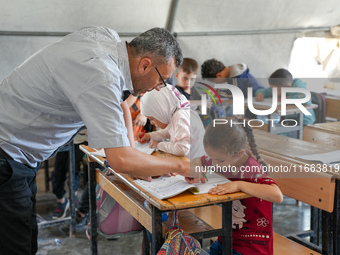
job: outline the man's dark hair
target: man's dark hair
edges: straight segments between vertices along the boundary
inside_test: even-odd
[[[159,62],[154,64],[160,64],[163,62],[169,63],[174,56],[176,61],[176,66],[178,67],[182,64],[183,60],[182,52],[180,47],[175,37],[167,30],[163,28],[159,28],[155,27],[139,35],[132,40],[129,44],[134,50],[134,55],[142,57],[149,57],[153,59],[157,62]]]
[[[288,70],[281,68],[272,73],[268,80],[269,84],[272,85],[282,87],[284,87],[288,85],[292,85],[293,81],[293,77],[291,73]]]
[[[201,72],[202,78],[216,78],[217,73],[221,72],[225,67],[223,63],[222,62],[215,59],[208,59],[210,60],[206,60],[201,66]]]

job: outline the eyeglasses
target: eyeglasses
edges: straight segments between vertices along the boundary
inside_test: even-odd
[[[155,67],[155,68],[157,72],[163,83],[162,85],[158,85],[158,88],[161,88],[166,87],[166,84],[163,78],[158,70],[156,66]]]

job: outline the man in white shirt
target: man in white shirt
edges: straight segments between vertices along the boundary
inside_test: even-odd
[[[37,229],[35,207],[36,184],[35,177],[41,162],[53,156],[60,147],[72,140],[79,130],[85,125],[87,129],[89,146],[97,148],[104,148],[109,164],[116,171],[141,176],[161,175],[172,171],[190,177],[190,163],[170,158],[157,158],[142,153],[130,147],[121,107],[123,90],[128,90],[135,95],[154,89],[159,90],[163,83],[162,79],[168,79],[182,62],[182,53],[177,41],[167,30],[155,27],[138,36],[129,43],[121,41],[116,31],[103,27],[87,27],[66,36],[59,41],[40,50],[11,72],[0,84],[0,234],[0,250],[5,254],[35,254],[37,250]]]

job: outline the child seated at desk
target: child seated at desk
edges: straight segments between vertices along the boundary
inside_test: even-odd
[[[176,87],[189,101],[191,98],[191,93],[192,93],[196,94],[193,96],[199,97],[195,89],[191,89],[194,84],[197,77],[198,65],[198,64],[194,59],[190,58],[184,58],[183,61],[182,65],[176,70],[175,76],[177,80],[177,83]]]
[[[256,97],[256,101],[263,101],[265,98],[272,97],[272,88],[277,88],[278,100],[281,100],[281,87],[289,87],[302,88],[307,89],[307,84],[300,79],[294,79],[291,73],[287,70],[281,68],[272,73],[272,74],[269,78],[269,83],[270,87],[265,89],[258,89],[255,93]],[[303,115],[303,125],[313,124],[315,121],[315,111],[311,109],[307,110],[312,114],[310,115]],[[303,97],[305,96],[301,93],[287,93],[288,98],[291,99]],[[311,105],[311,99],[305,105]]]
[[[159,91],[154,90],[145,94],[141,99],[141,111],[143,115],[150,119],[152,125],[153,124],[163,130],[161,130],[149,133],[140,133],[136,135],[138,141],[142,143],[151,142],[150,147],[154,146],[158,149],[178,156],[184,156],[190,158],[201,156],[205,154],[203,146],[203,138],[205,130],[199,116],[195,111],[190,109],[190,103],[175,87],[168,85]]]
[[[205,150],[208,156],[204,156],[193,160],[194,166],[219,166],[223,169],[227,169],[222,171],[231,181],[211,189],[209,193],[217,195],[222,195],[237,192],[244,192],[254,197],[241,200],[237,200],[233,201],[233,239],[233,254],[240,255],[257,254],[268,255],[273,254],[272,206],[272,202],[282,203],[283,196],[275,181],[266,176],[261,164],[265,165],[265,163],[258,153],[251,127],[247,125],[237,124],[230,125],[231,121],[246,123],[240,118],[236,120],[231,118],[227,118],[228,122],[227,124],[210,125],[207,129],[203,141]],[[221,237],[219,237],[217,241],[211,245],[209,252],[212,255],[222,254]],[[246,149],[246,145],[247,139],[252,152],[256,159]]]

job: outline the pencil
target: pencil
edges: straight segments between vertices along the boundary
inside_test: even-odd
[[[202,173],[205,180],[207,180],[207,177],[205,173]]]
[[[145,134],[146,130],[144,130],[142,136],[139,138],[142,139]]]

